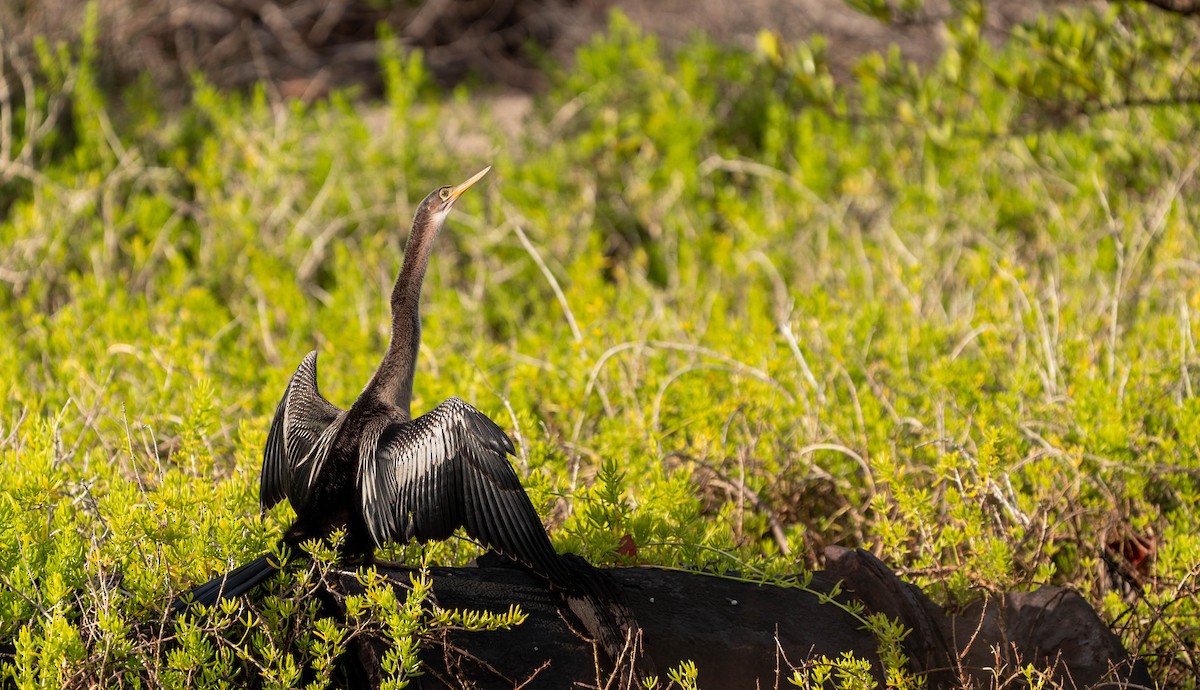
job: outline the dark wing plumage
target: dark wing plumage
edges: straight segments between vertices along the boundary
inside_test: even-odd
[[[360,468],[360,489],[364,519],[375,542],[446,539],[461,525],[471,537],[555,581],[563,577],[563,567],[546,534],[543,525],[506,456],[515,452],[510,439],[495,423],[459,398],[451,398],[416,420],[394,422],[383,428],[376,444],[363,444]]]
[[[264,461],[260,487],[260,506],[265,511],[287,496],[297,509],[302,502],[309,473],[299,471],[305,460],[315,461],[309,457],[326,431],[343,412],[321,396],[317,383],[317,352],[312,350],[304,359],[290,380],[284,395],[277,407],[269,432],[264,454]]]

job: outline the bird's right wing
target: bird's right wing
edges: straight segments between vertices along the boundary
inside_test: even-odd
[[[331,437],[327,432],[343,411],[321,396],[317,383],[317,351],[311,351],[304,359],[290,380],[284,395],[276,409],[266,443],[260,487],[260,505],[264,512],[287,496],[297,510],[307,492],[308,472],[300,470],[305,461],[316,463],[319,459],[310,457],[323,438]]]
[[[550,542],[541,521],[507,458],[514,451],[511,441],[497,425],[473,407],[453,397],[415,420],[394,422],[383,428],[374,443],[363,443],[359,480],[363,514],[368,528],[376,543],[447,539],[460,525],[473,538],[530,568],[559,585],[566,579],[564,567]]]

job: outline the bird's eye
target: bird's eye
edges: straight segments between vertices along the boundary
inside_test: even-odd
[[[439,190],[439,196],[442,200],[446,200],[450,197],[451,191],[449,187],[444,187]]]

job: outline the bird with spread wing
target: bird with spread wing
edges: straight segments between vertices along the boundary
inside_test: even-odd
[[[297,516],[282,538],[285,553],[296,558],[304,542],[344,529],[341,556],[348,561],[370,561],[376,548],[384,543],[448,539],[459,527],[484,545],[525,566],[561,592],[611,656],[619,654],[629,634],[638,628],[612,582],[578,557],[563,558],[554,549],[507,456],[515,452],[511,440],[494,422],[463,400],[452,397],[414,420],[410,411],[421,330],[419,304],[423,280],[435,240],[456,200],[489,171],[489,167],[457,186],[442,186],[428,195],[417,207],[402,266],[391,295],[392,327],[390,344],[377,370],[348,411],[336,407],[319,393],[316,351],[308,353],[292,377],[274,415],[266,443],[259,499],[264,512],[287,497]],[[276,574],[283,565],[268,554],[180,595],[173,607],[178,611],[196,603],[212,606],[220,599],[241,595]]]

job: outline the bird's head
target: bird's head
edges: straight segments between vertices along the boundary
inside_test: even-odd
[[[489,166],[457,186],[443,186],[430,193],[421,203],[417,215],[421,216],[423,211],[428,213],[439,227],[444,221],[454,204],[463,193],[490,171]]]

